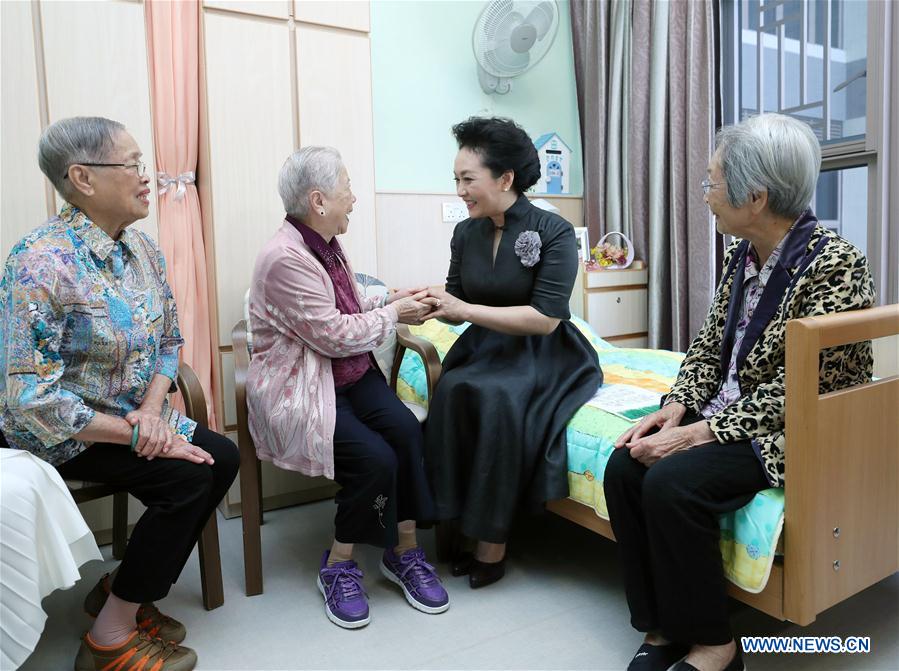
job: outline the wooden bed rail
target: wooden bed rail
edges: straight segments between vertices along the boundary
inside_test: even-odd
[[[899,303],[866,309],[792,320],[788,324],[787,342],[789,347],[791,329],[795,332],[818,332],[820,340],[820,347],[824,348],[894,335],[899,333]],[[800,342],[804,336],[799,336]]]
[[[895,376],[827,394],[818,394],[819,357],[821,349],[899,334],[899,304],[793,321],[787,323],[786,348],[786,465],[784,552],[784,618],[802,625],[813,622],[817,614],[899,570],[899,377]]]

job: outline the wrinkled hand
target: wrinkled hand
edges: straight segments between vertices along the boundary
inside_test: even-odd
[[[167,452],[160,454],[160,458],[179,459],[199,464],[205,463],[210,465],[214,464],[214,459],[208,452],[188,442],[181,435],[175,435],[170,448]]]
[[[428,294],[434,302],[434,310],[429,317],[457,323],[466,321],[466,310],[468,304],[449,293],[441,286],[433,286],[428,288]]]
[[[405,324],[418,325],[430,317],[437,301],[433,298],[429,298],[426,289],[409,296],[401,298],[394,303],[394,307],[397,311],[398,315],[398,321]]]
[[[159,412],[155,409],[147,409],[139,408],[128,413],[125,418],[131,426],[139,425],[139,436],[135,450],[136,454],[151,460],[157,456],[161,456],[171,448],[174,435],[167,423],[162,419]]]
[[[427,287],[419,287],[415,288],[407,288],[394,291],[389,294],[386,299],[385,304],[386,306],[400,299],[412,297],[422,292],[426,291]]]
[[[693,439],[691,426],[682,427],[677,426],[661,430],[658,432],[627,444],[631,457],[647,467],[651,466],[660,459],[679,451],[691,448],[696,444]]]
[[[663,430],[679,426],[686,413],[686,406],[677,402],[673,402],[664,406],[658,410],[646,416],[619,437],[614,444],[614,448],[620,448],[641,438],[654,429]]]

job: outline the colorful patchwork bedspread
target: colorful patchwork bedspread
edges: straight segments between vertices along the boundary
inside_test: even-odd
[[[720,545],[726,577],[740,588],[755,593],[762,591],[767,583],[783,523],[784,498],[782,489],[772,488],[758,493],[749,504],[737,511],[720,517],[721,535]],[[656,408],[648,407],[618,415],[588,404],[578,411],[569,423],[567,433],[570,498],[593,508],[598,516],[609,519],[602,487],[603,474],[616,438],[641,416]],[[684,354],[661,350],[629,349],[615,347],[597,336],[584,321],[573,316],[572,321],[596,349],[604,375],[604,385],[622,385],[663,395],[668,391],[676,375]],[[401,366],[398,382],[399,397],[427,407],[427,387],[423,363],[417,354],[407,350]],[[432,342],[442,360],[455,341],[468,325],[451,326],[432,320],[419,327],[410,327],[413,333]]]

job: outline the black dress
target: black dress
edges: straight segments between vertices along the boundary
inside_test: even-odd
[[[568,304],[579,264],[573,227],[559,216],[534,207],[523,195],[505,213],[503,234],[493,263],[494,224],[489,218],[464,220],[454,229],[446,291],[467,302],[498,307],[529,305],[544,315],[562,320],[550,335],[511,336],[472,324],[447,353],[430,408],[425,437],[425,462],[434,493],[438,519],[460,519],[466,536],[489,542],[505,542],[516,510],[524,499],[537,503],[568,496],[566,424],[603,382],[595,350],[571,322]],[[540,239],[539,260],[530,268],[516,252],[516,240],[534,239],[534,231]]]

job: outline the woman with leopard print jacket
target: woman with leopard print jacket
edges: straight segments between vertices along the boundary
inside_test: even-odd
[[[646,636],[629,670],[668,669],[674,662],[678,671],[740,670],[744,667],[729,626],[725,583],[719,547],[718,515],[744,506],[760,489],[784,485],[785,331],[788,320],[873,306],[874,288],[866,257],[854,246],[820,225],[809,206],[820,169],[820,145],[808,125],[787,116],[766,113],[720,131],[703,190],[718,231],[738,238],[726,254],[724,274],[705,322],[689,349],[675,383],[660,409],[618,438],[603,479],[611,522],[621,553],[632,625]],[[873,368],[870,341],[829,349],[822,354],[819,385],[822,393],[869,381]]]

